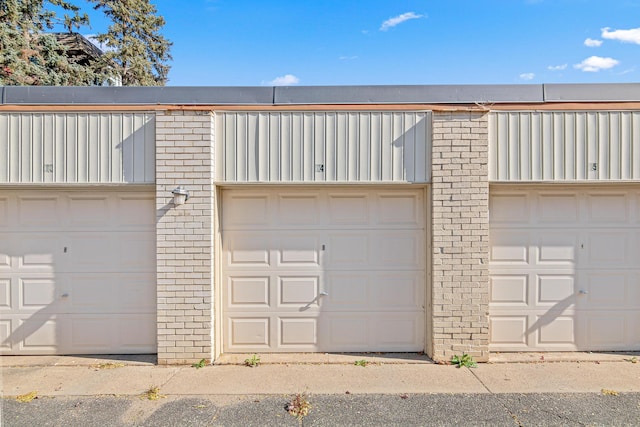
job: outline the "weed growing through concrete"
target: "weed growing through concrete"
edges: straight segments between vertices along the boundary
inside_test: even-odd
[[[247,358],[244,362],[245,366],[252,367],[257,367],[260,363],[260,357],[256,354],[254,354],[251,358]]]
[[[455,364],[457,368],[465,367],[469,368],[473,368],[477,367],[477,364],[473,358],[473,357],[465,353],[464,352],[462,356],[454,355],[451,360],[451,362],[454,366]]]
[[[114,369],[124,367],[125,365],[124,363],[120,363],[106,362],[108,363],[104,363],[93,365],[91,367],[97,370]]]
[[[191,365],[193,367],[197,369],[204,368],[206,365],[206,359],[201,359],[200,361]]]
[[[287,403],[286,409],[289,414],[297,418],[299,425],[302,425],[304,417],[308,416],[311,409],[311,406],[308,395],[304,394],[296,394],[288,404]]]
[[[31,402],[33,400],[38,398],[37,395],[37,391],[31,391],[31,392],[21,395],[17,396],[16,399],[18,402],[25,403]]]
[[[617,391],[603,388],[601,391],[601,392],[603,395],[618,396],[619,394]]]
[[[158,386],[152,386],[146,391],[145,391],[141,397],[150,400],[157,400],[161,398],[165,398],[167,396],[160,394],[160,390]]]
[[[638,361],[637,357],[634,356],[629,359],[624,359],[622,360],[627,361],[631,363],[638,363]]]
[[[363,359],[361,360],[356,360],[354,364],[356,365],[354,366],[366,367],[369,363],[369,362]]]

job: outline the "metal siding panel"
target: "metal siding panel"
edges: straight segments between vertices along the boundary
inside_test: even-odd
[[[77,119],[77,166],[76,164],[77,172],[75,182],[79,182],[86,183],[88,180],[88,157],[89,153],[88,146],[88,137],[87,133],[88,129],[88,119],[86,114],[78,114]]]
[[[337,158],[336,154],[337,148],[337,113],[326,113],[325,118],[325,132],[326,137],[325,142],[325,181],[337,181]]]
[[[632,179],[636,180],[640,180],[640,113],[634,112],[632,116],[632,125],[631,136],[632,140],[631,145],[631,151],[630,156],[632,163]]]
[[[531,172],[530,179],[535,180],[541,180],[543,175],[542,159],[543,157],[542,130],[542,114],[536,112],[531,114],[530,132],[531,144]]]
[[[374,181],[378,181],[382,180],[382,125],[381,114],[377,112],[372,112],[370,115],[370,144],[371,156],[370,179]]]
[[[98,170],[97,174],[99,182],[111,182],[111,164],[112,160],[110,139],[111,141],[111,126],[112,116],[105,114],[101,114],[98,118],[99,122],[98,139]]]
[[[302,113],[292,113],[291,118],[291,180],[297,182],[302,181],[303,177],[303,150],[302,152],[303,126]]]
[[[236,146],[237,118],[237,114],[226,114],[225,119],[224,154],[225,160],[224,175],[226,181],[234,181],[237,179],[236,172],[236,152],[237,148]]]
[[[404,154],[403,161],[405,173],[405,180],[409,182],[415,182],[415,173],[416,169],[415,165],[416,159],[416,132],[415,113],[406,113],[403,115],[404,119]]]
[[[621,149],[620,168],[620,179],[627,180],[631,180],[632,160],[631,137],[631,117],[632,113],[628,112],[620,112],[620,131],[619,133]]]
[[[610,128],[609,117],[598,112],[598,126],[599,130],[598,137],[599,146],[597,170],[597,175],[599,179],[606,180],[610,178],[609,166],[610,158],[609,146],[610,148]]]
[[[567,112],[564,116],[564,157],[563,180],[575,180],[576,178],[575,170],[576,156],[575,124],[575,115]]]
[[[592,162],[597,164],[598,160],[599,147],[598,140],[599,131],[598,124],[598,114],[594,112],[587,112],[586,117],[587,150],[587,175],[586,179],[597,179],[598,175],[598,170],[592,170]]]
[[[247,156],[245,176],[247,181],[256,182],[258,179],[260,172],[260,166],[258,162],[258,145],[259,123],[259,115],[256,113],[247,113],[246,118],[246,136],[247,140],[246,149],[246,156]]]
[[[257,156],[256,163],[258,170],[256,178],[259,181],[268,183],[270,170],[269,165],[270,156],[269,154],[270,150],[269,127],[269,115],[265,113],[257,113],[257,125],[256,140]]]
[[[348,116],[344,113],[336,113],[336,149],[335,153],[336,159],[336,181],[346,181],[348,177],[348,144],[347,146],[348,138]]]
[[[530,124],[531,118],[529,114],[523,114],[519,116],[518,131],[518,140],[519,138],[518,150],[520,157],[518,164],[518,172],[519,180],[529,180],[531,175],[530,167],[531,163],[530,153],[531,151],[530,129],[531,125]]]
[[[37,114],[32,117],[32,131],[31,148],[32,152],[31,155],[31,173],[30,182],[38,183],[42,183],[44,170],[43,161],[43,153],[44,149],[43,144],[43,114]]]
[[[564,113],[553,113],[553,156],[552,179],[555,180],[561,180],[565,179],[564,174],[565,159],[564,142],[564,127],[565,123],[564,118]]]
[[[403,133],[404,127],[403,122],[404,122],[402,113],[393,113],[393,139],[392,141],[393,149],[392,178],[393,181],[404,181],[404,137]]]
[[[271,113],[268,115],[269,119],[269,173],[270,181],[275,182],[280,181],[281,168],[280,163],[280,115],[276,113]]]
[[[314,113],[304,113],[302,117],[302,169],[302,180],[306,182],[313,182],[315,179],[315,160],[314,137],[315,136],[314,129]]]
[[[326,136],[326,113],[314,115],[314,163],[323,166],[323,171],[320,172],[315,170],[315,164],[314,167],[314,181],[327,181],[326,169],[327,169],[325,153],[327,137]]]
[[[135,142],[132,137],[135,129],[134,122],[134,118],[133,114],[124,114],[123,117],[120,140],[118,141],[119,153],[122,163],[122,172],[119,177],[122,182],[129,182],[133,181],[134,177]]]
[[[427,143],[430,139],[429,134],[427,132],[427,118],[429,115],[425,113],[415,113],[415,129],[414,133],[415,137],[415,143],[414,154],[415,158],[414,167],[414,176],[413,178],[414,182],[428,182],[428,159],[427,152],[428,150]]]
[[[369,113],[359,113],[359,157],[358,161],[359,165],[359,173],[358,180],[364,182],[371,181],[371,171],[370,173],[371,165],[370,157],[371,135],[371,122]]]
[[[359,113],[348,113],[348,120],[347,127],[348,125],[347,140],[347,181],[353,182],[354,181],[358,181],[359,173],[359,154],[358,156],[359,148],[359,137],[358,132],[359,128],[358,119]]]
[[[248,154],[248,117],[247,113],[239,113],[236,115],[235,130],[236,139],[235,142],[235,180],[245,182],[248,180],[247,170]]]
[[[123,170],[123,158],[121,149],[119,147],[122,140],[122,132],[125,119],[123,115],[117,115],[112,117],[109,128],[110,128],[109,149],[109,158],[111,159],[110,166],[110,182],[122,182]]]
[[[498,131],[497,148],[497,153],[498,155],[496,164],[497,174],[500,180],[505,181],[509,181],[509,167],[508,163],[509,145],[508,137],[509,133],[509,119],[510,113],[506,113],[504,114],[499,114],[497,127]]]
[[[10,158],[9,153],[10,131],[10,125],[9,115],[5,114],[0,114],[0,141],[7,141],[0,145],[0,182],[9,182],[9,163]]]
[[[382,181],[391,181],[393,178],[393,118],[392,113],[383,113],[381,118],[382,132],[382,163],[381,167],[382,171]]]
[[[575,164],[574,168],[576,180],[585,180],[587,177],[587,152],[586,119],[585,113],[575,113]]]
[[[521,115],[517,114],[512,114],[509,116],[508,129],[508,158],[508,168],[507,168],[509,180],[519,180],[521,179],[519,167],[520,163],[519,158],[520,160],[519,133],[520,135],[519,126],[519,120]]]
[[[291,166],[292,160],[292,149],[291,120],[292,122],[291,114],[286,113],[280,116],[280,139],[279,141],[281,145],[280,154],[281,158],[280,165],[281,169],[280,176],[280,180],[285,181],[291,181],[293,175]]]

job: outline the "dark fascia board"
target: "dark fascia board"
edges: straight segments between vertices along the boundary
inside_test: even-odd
[[[467,104],[518,103],[544,103],[542,85],[390,85],[388,86],[289,86],[275,87],[274,96],[274,104],[279,105],[293,104],[295,105],[312,104]]]
[[[95,87],[5,86],[3,104],[50,105],[193,105],[205,105],[209,104],[222,105],[258,105],[262,104],[271,105],[273,101],[273,87]]]
[[[640,101],[640,83],[621,83],[617,84],[544,84],[544,98],[545,102],[621,102]]]

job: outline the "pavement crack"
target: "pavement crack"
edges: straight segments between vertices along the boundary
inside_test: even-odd
[[[179,367],[181,368],[176,369],[174,373],[171,375],[160,385],[160,389],[161,389],[167,384],[179,373],[186,368]]]
[[[499,397],[499,395],[492,391],[482,380],[471,368],[467,368],[471,373],[487,391],[490,395],[495,397],[496,401],[497,400],[507,413],[514,421],[518,427],[525,427],[522,423],[518,418],[517,414],[511,410],[503,399]]]

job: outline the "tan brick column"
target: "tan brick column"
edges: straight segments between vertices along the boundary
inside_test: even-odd
[[[213,235],[212,231],[213,205],[212,171],[213,166],[212,130],[213,122],[211,113],[199,111],[158,112],[156,122],[156,197],[157,219],[157,312],[158,364],[188,363],[212,358],[212,335]],[[183,205],[174,206],[171,191],[181,184],[190,192],[190,199]]]
[[[488,307],[489,293],[488,270],[488,134],[486,113],[433,113],[433,179],[432,186],[433,256],[432,273],[433,333],[432,338],[433,358],[437,360],[449,360],[452,355],[466,352],[481,361],[488,359]]]

